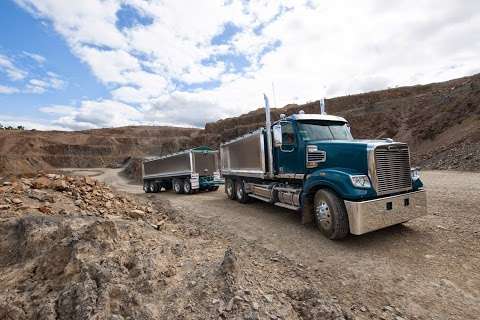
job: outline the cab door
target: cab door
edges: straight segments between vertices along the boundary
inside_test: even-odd
[[[299,141],[295,124],[290,121],[280,121],[281,126],[282,142],[281,146],[275,147],[274,150],[275,165],[274,167],[276,174],[282,175],[283,174],[300,174],[304,173],[305,167],[305,160],[303,146]]]

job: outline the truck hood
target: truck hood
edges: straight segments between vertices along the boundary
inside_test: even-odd
[[[345,172],[352,174],[368,174],[368,148],[373,145],[388,144],[389,142],[382,140],[335,140],[327,141],[324,140],[320,141],[308,141],[307,145],[316,145],[318,149],[326,152],[326,160],[324,163],[320,163],[316,169],[311,169],[314,171],[324,168],[328,168],[332,169],[337,168]]]

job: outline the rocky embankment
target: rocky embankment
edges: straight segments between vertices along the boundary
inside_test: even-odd
[[[51,174],[0,181],[0,319],[354,319],[366,319],[371,316],[362,305],[344,309],[341,300],[320,286],[313,271],[284,257],[278,252],[271,252],[246,240],[236,240],[215,229],[192,223],[166,203],[119,193],[89,177],[71,177]],[[389,306],[381,317],[393,319],[401,316],[398,310]]]

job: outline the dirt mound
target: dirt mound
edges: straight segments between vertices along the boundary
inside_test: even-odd
[[[221,233],[188,222],[166,203],[134,198],[117,192],[89,177],[68,177],[51,174],[2,182],[0,204],[0,319],[270,319],[351,319],[351,314],[310,279],[308,270],[278,254],[274,254],[247,241],[233,241]]]

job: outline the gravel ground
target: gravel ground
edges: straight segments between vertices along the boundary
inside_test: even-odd
[[[361,236],[351,236],[343,241],[331,241],[326,239],[312,226],[302,226],[298,217],[292,212],[260,202],[255,202],[245,205],[228,200],[222,191],[185,196],[175,194],[170,192],[157,194],[149,197],[170,201],[173,207],[183,211],[192,221],[234,235],[240,239],[252,240],[258,245],[277,252],[301,264],[308,266],[312,274],[331,295],[338,297],[340,304],[349,306],[358,319],[381,318],[392,309],[407,319],[476,319],[480,313],[480,173],[437,171],[422,172],[428,195],[429,215],[402,225],[395,226]],[[124,191],[141,194],[141,187],[128,184],[116,177],[116,171],[108,170],[98,177]]]

